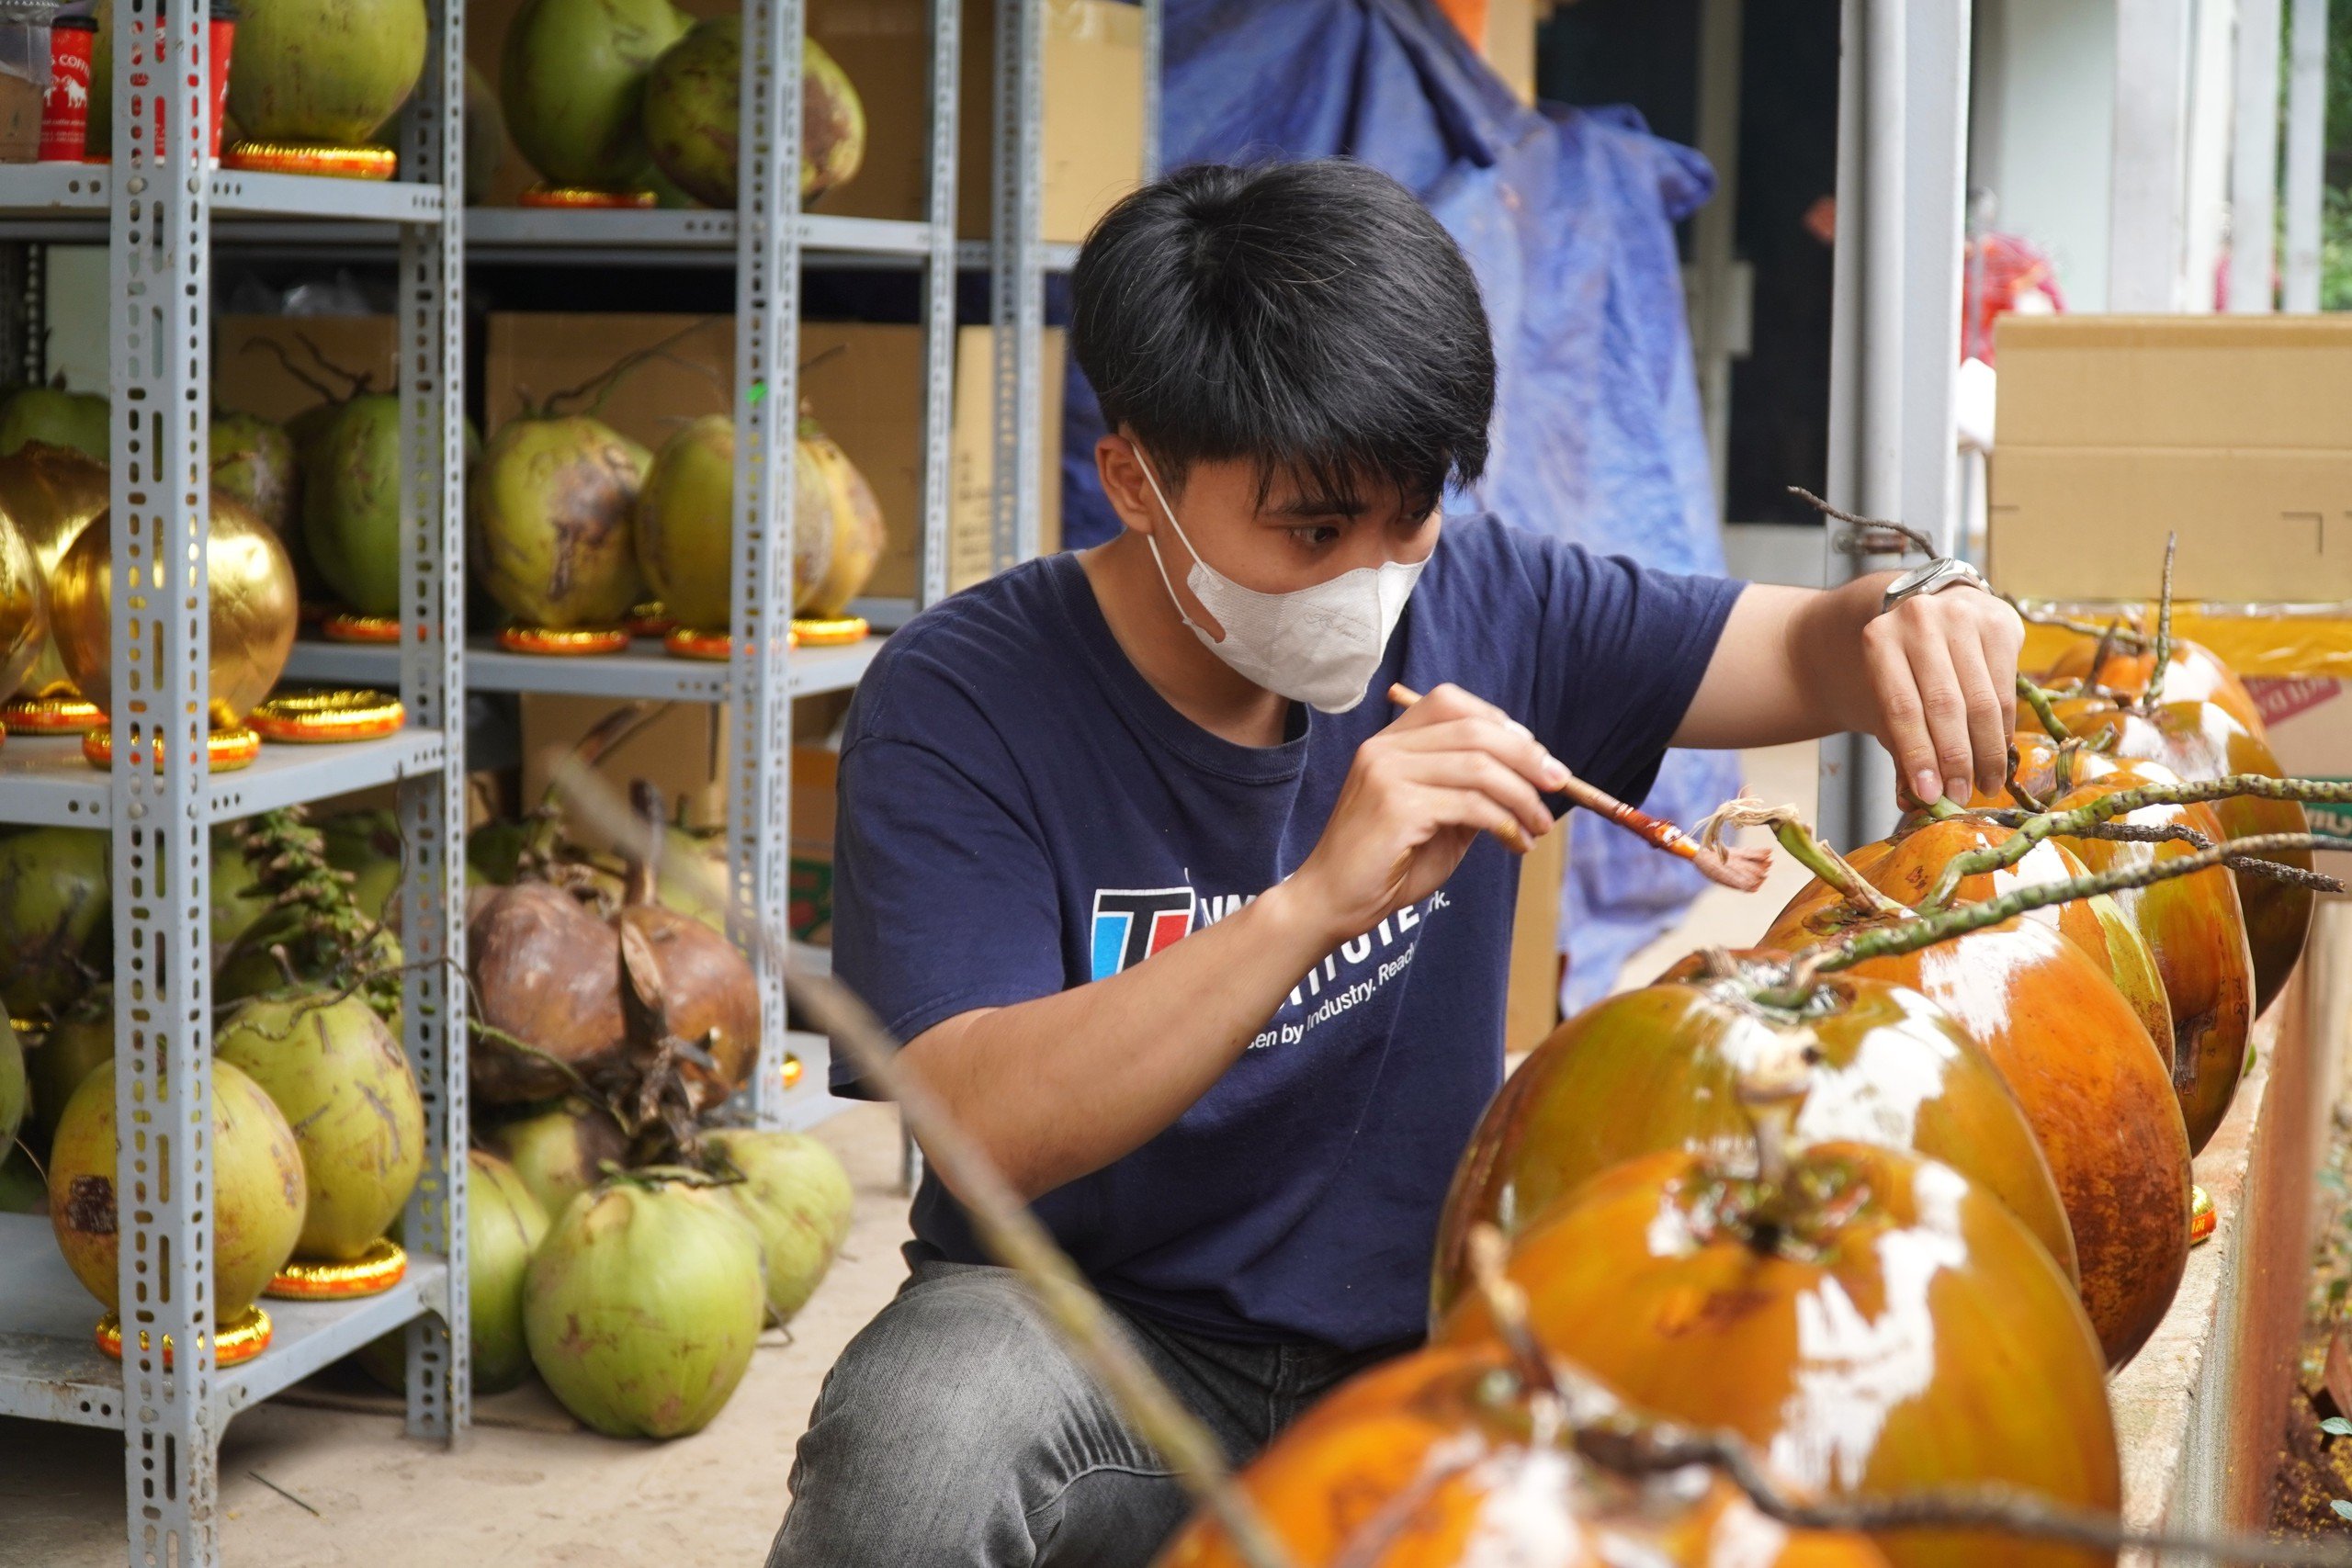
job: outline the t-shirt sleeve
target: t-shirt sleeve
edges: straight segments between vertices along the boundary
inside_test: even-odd
[[[1659,571],[1621,556],[1594,556],[1580,547],[1523,534],[1518,536],[1540,604],[1531,725],[1566,763],[1594,784],[1630,803],[1639,804],[1655,781],[1664,752],[1697,692],[1732,606],[1746,584],[1736,580]]]
[[[1050,863],[1008,780],[992,786],[926,744],[871,737],[853,742],[841,761],[836,827],[833,923],[834,974],[865,1001],[895,1038],[903,1042],[961,1012],[1031,1000],[1063,988],[1058,909]],[[843,1054],[836,1051],[831,1077],[834,1093],[872,1099]]]

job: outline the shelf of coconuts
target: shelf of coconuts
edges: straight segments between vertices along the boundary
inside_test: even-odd
[[[122,1366],[97,1348],[94,1330],[102,1308],[71,1273],[46,1215],[0,1213],[0,1415],[119,1429],[125,1420]],[[211,1384],[216,1412],[221,1420],[310,1375],[444,1302],[447,1269],[440,1257],[410,1252],[405,1276],[393,1289],[373,1297],[334,1303],[265,1299],[273,1331],[268,1348],[248,1362],[215,1371]]]
[[[469,637],[465,654],[465,678],[469,690],[556,694],[631,699],[718,702],[727,700],[728,663],[672,656],[658,638],[637,638],[625,652],[577,657],[554,657],[508,652],[488,637]],[[398,649],[383,646],[341,643],[304,635],[297,640],[284,672],[289,680],[390,687],[398,682]],[[790,694],[797,697],[848,690],[857,685],[884,640],[878,632],[849,645],[794,649],[787,657]]]
[[[280,241],[331,234],[344,224],[354,237],[390,238],[376,225],[439,223],[443,216],[442,191],[435,185],[215,169],[209,177],[216,241]],[[0,240],[104,243],[107,236],[113,175],[111,165],[57,163],[0,165]]]
[[[441,731],[413,726],[388,737],[332,745],[308,745],[264,741],[254,761],[239,770],[213,772],[206,794],[209,820],[222,821],[434,773],[445,764],[447,750]],[[11,733],[0,746],[0,823],[104,828],[111,823],[110,773],[85,759],[80,737]]]

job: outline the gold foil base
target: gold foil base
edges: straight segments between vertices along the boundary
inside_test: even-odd
[[[837,646],[858,642],[870,635],[870,626],[865,617],[852,616],[822,618],[796,618],[791,624],[797,646]]]
[[[234,772],[250,764],[257,757],[261,742],[258,733],[242,726],[210,731],[207,739],[208,768],[215,772]],[[113,739],[110,727],[104,725],[85,733],[81,746],[85,760],[98,768],[110,770],[113,760]]]
[[[379,738],[397,732],[405,721],[402,703],[387,693],[365,688],[283,694],[269,698],[247,716],[250,727],[267,740],[303,743],[341,743]]]
[[[2197,1246],[2208,1240],[2216,1233],[2218,1217],[2209,1196],[2201,1186],[2193,1186],[2192,1190],[2192,1208],[2189,1229],[2190,1246]]]
[[[387,181],[396,173],[398,159],[394,148],[381,146],[344,146],[314,142],[243,139],[228,144],[221,154],[221,164],[229,169]]]
[[[605,655],[626,650],[631,635],[626,626],[557,629],[535,626],[509,626],[498,633],[499,645],[507,651],[536,656],[575,657]]]
[[[358,1258],[348,1260],[288,1260],[264,1292],[272,1297],[310,1300],[357,1298],[379,1294],[396,1285],[405,1274],[406,1255],[398,1244],[379,1236]]]
[[[633,637],[660,637],[665,636],[677,626],[677,622],[668,615],[664,606],[658,600],[634,607],[625,624],[626,628]]]
[[[595,190],[583,187],[551,186],[543,183],[527,187],[519,196],[519,204],[524,207],[547,209],[643,209],[654,208],[657,202],[656,193],[647,190],[618,192]]]
[[[255,1304],[212,1336],[216,1367],[225,1368],[251,1360],[269,1346],[274,1332],[271,1321],[264,1310]],[[98,1321],[94,1334],[98,1349],[110,1358],[120,1361],[123,1352],[123,1337],[117,1313],[108,1312]],[[172,1337],[164,1335],[162,1343],[164,1366],[170,1370],[175,1360]],[[148,1348],[145,1331],[141,1335],[141,1350]]]
[[[330,614],[321,625],[322,634],[332,640],[352,643],[375,644],[397,644],[401,637],[401,623],[394,617],[363,615],[348,611]]]
[[[19,698],[0,705],[0,721],[9,731],[21,734],[79,733],[105,725],[107,716],[94,705],[77,697]]]
[[[724,662],[730,658],[731,637],[727,632],[704,631],[678,626],[664,635],[664,650],[673,657]]]

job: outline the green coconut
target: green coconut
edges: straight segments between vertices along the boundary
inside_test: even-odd
[[[111,1059],[116,1043],[109,988],[100,986],[79,998],[52,1024],[32,1036],[21,1036],[31,1101],[29,1123],[22,1134],[37,1154],[46,1156],[64,1108],[72,1094],[98,1065]]]
[[[518,821],[501,820],[485,823],[469,831],[467,841],[468,876],[469,886],[511,886],[518,876],[520,859],[532,833],[528,825]]]
[[[300,498],[302,533],[309,557],[324,584],[350,609],[372,616],[396,616],[401,604],[400,569],[400,409],[397,396],[365,392],[332,408],[298,438],[303,479]]]
[[[469,60],[464,70],[464,198],[469,205],[481,205],[490,200],[504,156],[507,136],[503,111],[488,77]]]
[[[261,1087],[233,1064],[216,1059],[211,1065],[212,1137],[209,1148],[209,1204],[213,1223],[211,1297],[216,1325],[232,1322],[249,1308],[292,1254],[303,1224],[308,1193],[303,1161],[288,1121]],[[118,1220],[114,1075],[110,1058],[89,1073],[63,1107],[49,1164],[49,1214],[65,1259],[77,1279],[110,1311],[118,1307]]]
[[[283,540],[295,531],[299,523],[299,478],[292,439],[282,425],[258,416],[233,412],[215,415],[209,429],[209,458],[213,489],[244,503]]]
[[[481,1135],[489,1151],[506,1160],[526,1190],[548,1215],[560,1214],[575,1196],[591,1189],[604,1179],[603,1165],[625,1163],[630,1142],[612,1115],[580,1096],[571,1096],[526,1114],[492,1125]]]
[[[618,625],[647,593],[636,556],[632,515],[649,458],[642,448],[589,415],[526,416],[509,422],[488,444],[468,486],[472,557],[482,586],[502,609],[523,625],[557,629]]]
[[[634,547],[646,581],[669,615],[681,625],[701,630],[724,630],[731,622],[733,477],[737,432],[731,417],[714,414],[696,419],[674,431],[655,457],[638,500]]]
[[[524,1293],[524,1323],[531,1358],[552,1392],[572,1415],[596,1430],[616,1437],[673,1438],[701,1430],[722,1408],[747,1371],[766,1314],[760,1238],[732,1205],[687,1174],[650,1170],[618,1177],[577,1198],[556,1218],[528,1267]]]
[[[383,1235],[406,1202],[424,1166],[424,1112],[413,1071],[399,1042],[361,997],[311,997],[248,999],[215,1032],[215,1058],[242,1067],[267,1092],[295,1129],[311,1196],[296,1249],[305,1259],[346,1260],[356,1258]]]
[[[48,1211],[48,1190],[40,1170],[27,1147],[20,1144],[0,1149],[0,1213],[45,1214]]]
[[[329,964],[309,950],[302,916],[290,909],[272,909],[248,926],[222,954],[214,975],[213,998],[216,1005],[313,989],[349,973],[349,964],[379,971],[396,970],[405,960],[398,936],[387,929],[376,929],[356,957],[337,950]],[[291,983],[273,949],[286,948],[295,973]]]
[[[316,142],[345,147],[371,144],[415,90],[426,60],[428,22],[425,0],[240,0],[228,89],[227,112],[243,137],[259,140]]]
[[[0,839],[0,1000],[11,1017],[30,1017],[63,1007],[85,988],[90,976],[105,970],[111,943],[108,835],[98,829],[51,827],[26,829]]]
[[[26,1119],[29,1109],[30,1093],[25,1050],[10,1021],[0,1017],[0,1152],[11,1146]]]
[[[503,54],[500,96],[511,139],[531,165],[553,186],[611,190],[638,189],[651,161],[640,118],[645,80],[661,54],[685,34],[691,20],[667,0],[528,0],[510,24]]]
[[[761,1237],[764,1262],[766,1299],[775,1321],[787,1324],[820,1282],[847,1234],[853,1196],[847,1174],[831,1149],[815,1139],[789,1132],[727,1128],[709,1133],[703,1139],[704,1148],[718,1174],[741,1174],[741,1181],[727,1181],[716,1190],[738,1209]]]
[[[510,1166],[490,1154],[468,1152],[467,1232],[471,1384],[476,1394],[501,1393],[523,1383],[532,1369],[523,1324],[523,1289],[529,1260],[549,1226],[547,1214]],[[366,1346],[356,1357],[366,1371],[396,1393],[405,1388],[405,1330],[396,1330]]]
[[[268,908],[268,895],[259,887],[258,876],[244,854],[239,840],[243,824],[216,825],[210,835],[210,941],[216,952],[228,948],[264,916]]]
[[[352,892],[363,914],[381,923],[397,921],[397,897],[402,876],[402,839],[397,812],[387,808],[342,812],[319,822],[329,864],[353,876]]]
[[[0,402],[0,456],[10,454],[33,442],[76,450],[103,464],[109,459],[111,434],[110,402],[104,394],[66,391],[61,379],[56,385],[21,388]]]
[[[657,168],[695,199],[711,208],[732,209],[738,206],[741,21],[738,13],[700,21],[656,61],[645,85],[642,118],[645,134]],[[864,158],[866,129],[862,102],[848,76],[817,40],[804,39],[801,193],[804,203],[854,176]]]

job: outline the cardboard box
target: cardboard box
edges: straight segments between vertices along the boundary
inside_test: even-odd
[[[2352,784],[2352,683],[2329,676],[2288,678],[2251,676],[2245,681],[2265,717],[2272,748],[2285,775]],[[2352,852],[2352,806],[2308,804],[2304,807],[2313,832],[2346,839],[2347,852]]]
[[[1108,206],[1139,181],[1142,157],[1140,6],[1118,0],[1044,0],[1043,235],[1047,242],[1077,243]],[[869,137],[864,163],[856,177],[810,204],[813,212],[917,220],[927,215],[929,109],[929,0],[811,0],[808,30],[834,57],[857,87],[865,111]],[[968,0],[963,9],[958,140],[958,231],[964,238],[984,238],[992,225],[994,9],[988,0]],[[466,53],[495,85],[506,34],[522,0],[469,0]],[[509,207],[537,177],[510,140],[492,188],[491,204]],[[687,0],[682,8],[700,17],[736,10],[725,0]]]
[[[789,860],[788,928],[791,940],[830,946],[831,931],[834,841],[839,752],[831,746],[797,745],[792,749]]]
[[[2001,319],[1998,442],[1991,462],[1990,526],[1992,575],[2010,593],[2078,602],[2146,598],[2156,592],[2167,532],[2180,536],[2176,579],[2183,597],[2212,602],[2309,604],[2352,600],[2352,317],[2027,317]]]
[[[732,318],[628,314],[501,313],[489,317],[483,400],[492,428],[558,389],[583,385],[628,354],[664,344],[663,357],[645,360],[614,385],[599,415],[621,433],[656,450],[684,420],[730,409],[734,345]],[[865,476],[887,523],[886,548],[865,593],[876,597],[912,597],[919,571],[921,329],[910,325],[804,322],[800,331],[801,394],[804,404]],[[952,586],[962,587],[988,574],[993,461],[991,329],[959,328],[951,443],[949,540]],[[1059,548],[1059,454],[1064,334],[1048,329],[1045,344],[1044,548]]]
[[[213,400],[216,412],[237,412],[282,422],[322,402],[316,382],[344,396],[349,386],[340,372],[367,377],[373,391],[397,390],[397,328],[391,316],[301,317],[226,315],[216,319]]]

